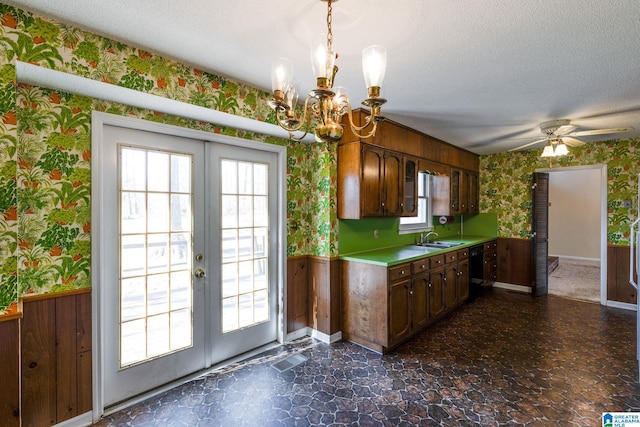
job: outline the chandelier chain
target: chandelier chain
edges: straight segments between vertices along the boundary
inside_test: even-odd
[[[332,51],[332,41],[333,37],[332,30],[332,0],[327,0],[328,5],[327,20],[327,47],[328,51]]]

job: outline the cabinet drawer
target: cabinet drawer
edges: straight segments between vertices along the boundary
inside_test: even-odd
[[[420,260],[412,262],[412,270],[413,274],[419,274],[419,273],[427,271],[429,268],[429,258],[425,258]]]
[[[430,268],[434,268],[445,265],[445,255],[443,254],[441,255],[436,255],[429,258],[430,262]]]
[[[407,263],[389,268],[389,281],[393,282],[400,279],[408,277],[411,275],[411,265]]]
[[[457,257],[459,261],[461,261],[468,258],[469,256],[469,248],[465,248],[457,251]]]
[[[448,265],[448,263],[452,263],[457,261],[457,251],[452,251],[444,254],[445,258],[445,261]]]
[[[495,240],[493,241],[484,243],[484,251],[488,251],[492,250],[497,249],[497,241]]]

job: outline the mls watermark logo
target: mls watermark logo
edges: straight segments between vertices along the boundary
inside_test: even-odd
[[[640,427],[640,412],[608,412],[602,414],[602,427]]]

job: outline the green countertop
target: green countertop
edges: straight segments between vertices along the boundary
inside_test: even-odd
[[[496,237],[468,235],[461,237],[455,237],[440,239],[436,239],[436,241],[458,242],[462,244],[449,248],[434,248],[412,245],[407,245],[384,248],[354,253],[346,254],[339,256],[340,260],[360,262],[388,267],[420,259],[429,256],[440,254],[459,249],[472,246],[494,240]]]

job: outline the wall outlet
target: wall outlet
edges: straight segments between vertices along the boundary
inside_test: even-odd
[[[622,203],[623,208],[631,209],[630,208],[632,207],[632,203],[631,200],[624,200]]]
[[[378,239],[379,237],[379,232],[376,228],[376,230],[374,230],[373,235],[374,235],[374,239]]]

